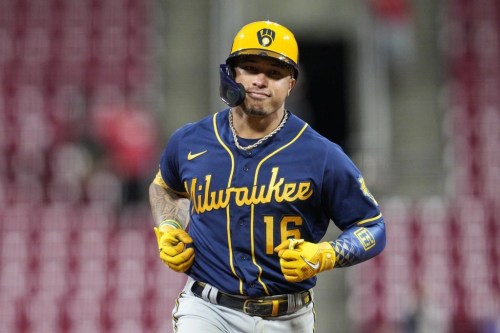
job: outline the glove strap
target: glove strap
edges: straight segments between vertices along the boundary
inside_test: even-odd
[[[158,228],[161,228],[163,226],[167,226],[167,225],[172,227],[176,229],[182,229],[182,225],[178,222],[174,220],[170,219],[165,219],[167,220],[163,220],[159,225]]]

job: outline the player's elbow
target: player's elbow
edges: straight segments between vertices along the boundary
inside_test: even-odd
[[[157,192],[156,186],[159,186],[157,185],[153,182],[151,182],[149,186],[149,191],[148,191],[150,199],[151,197],[155,192],[156,190]]]
[[[370,231],[372,234],[375,240],[375,246],[373,250],[372,255],[375,256],[379,255],[385,249],[386,245],[386,231],[385,224],[384,220],[380,220],[379,222],[371,226],[370,227]]]

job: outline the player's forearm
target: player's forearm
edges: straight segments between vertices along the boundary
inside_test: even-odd
[[[187,224],[189,217],[189,200],[178,195],[176,193],[157,184],[151,183],[149,190],[149,198],[153,219],[156,225],[159,226],[165,221],[176,221],[183,230]]]
[[[365,226],[361,227],[357,226],[346,230],[334,241],[330,242],[336,254],[336,262],[334,267],[348,267],[362,262],[374,257],[383,251],[386,243],[385,226],[384,221],[379,221],[379,222],[369,226]]]

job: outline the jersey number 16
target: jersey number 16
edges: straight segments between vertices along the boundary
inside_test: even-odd
[[[296,228],[302,224],[302,218],[299,216],[286,216],[282,217],[279,224],[280,228],[281,239],[279,243],[277,244],[274,243],[274,216],[264,216],[264,221],[266,228],[266,254],[271,255],[275,252],[273,252],[274,247],[278,245],[282,242],[289,238],[301,239],[300,229]]]

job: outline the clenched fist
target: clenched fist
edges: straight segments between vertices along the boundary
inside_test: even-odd
[[[190,247],[188,249],[185,245],[194,242],[187,232],[181,229],[159,229],[156,227],[154,228],[159,248],[159,255],[165,264],[175,271],[180,272],[185,272],[190,268],[194,260],[194,249]]]
[[[327,242],[323,242],[318,244],[307,242],[302,239],[287,239],[274,249],[278,254],[282,271],[286,280],[290,282],[299,282],[310,278],[323,271],[332,269],[335,264],[336,256],[333,248],[331,244]]]

